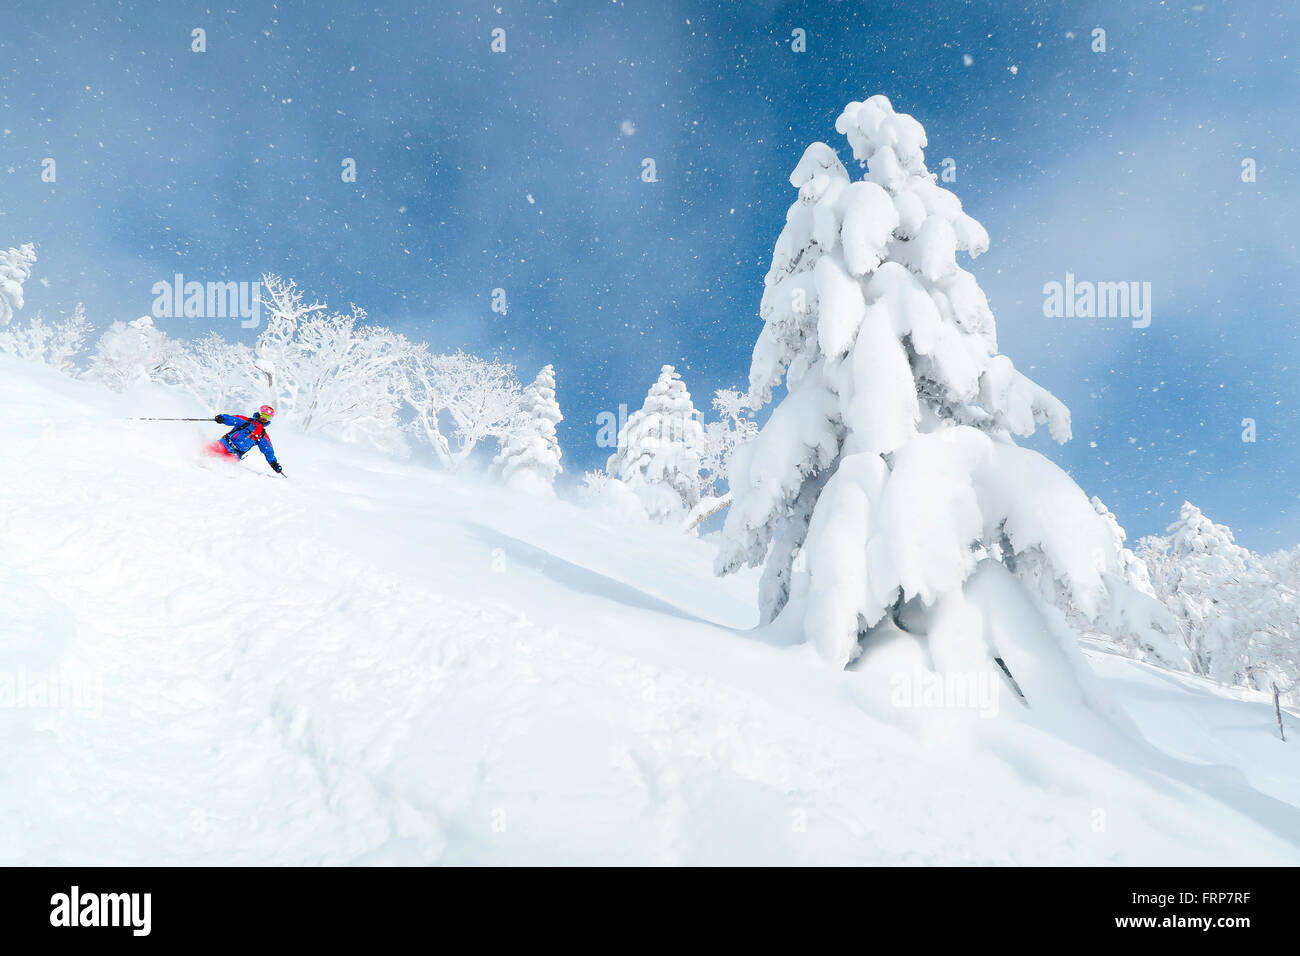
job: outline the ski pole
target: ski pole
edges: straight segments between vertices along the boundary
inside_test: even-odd
[[[184,421],[207,422],[213,421],[212,417],[206,418],[134,418],[128,419],[135,421]]]

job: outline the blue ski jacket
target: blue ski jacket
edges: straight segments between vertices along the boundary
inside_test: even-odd
[[[216,417],[221,424],[235,426],[221,439],[222,443],[241,459],[255,446],[259,448],[268,462],[273,465],[278,463],[272,444],[263,424],[255,418],[236,415],[222,414]]]

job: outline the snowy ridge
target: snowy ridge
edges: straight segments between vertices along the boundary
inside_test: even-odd
[[[995,711],[899,705],[888,675],[921,675],[925,657],[912,637],[879,635],[871,669],[826,669],[813,648],[772,626],[756,631],[755,572],[715,579],[711,542],[475,483],[273,427],[287,481],[252,459],[233,467],[200,464],[196,451],[219,426],[125,422],[129,415],[204,415],[178,392],[152,386],[117,394],[34,365],[0,358],[0,593],[0,733],[7,750],[0,776],[0,863],[1157,863],[1300,863],[1300,766],[1273,728],[1269,701],[1109,655],[1090,654],[1099,694],[1124,712],[1051,694],[1024,673],[1029,709],[1000,689]],[[57,672],[102,688],[85,706],[17,705],[14,682]],[[1019,640],[1012,618],[997,640]],[[1300,722],[1287,715],[1288,736],[1300,739]]]

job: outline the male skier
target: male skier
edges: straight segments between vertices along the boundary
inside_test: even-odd
[[[220,439],[206,448],[209,454],[219,457],[240,459],[254,447],[258,447],[273,470],[282,475],[283,470],[276,457],[273,447],[266,430],[266,426],[274,416],[274,408],[264,404],[252,418],[239,415],[218,414],[214,418],[215,422],[233,427]]]

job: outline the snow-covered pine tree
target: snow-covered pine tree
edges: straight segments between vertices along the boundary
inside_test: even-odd
[[[925,167],[925,131],[912,116],[896,113],[884,96],[847,106],[835,124],[868,172],[854,182],[830,145],[815,143],[806,150],[789,180],[799,192],[775,248],[760,309],[764,325],[754,350],[750,376],[750,404],[767,404],[783,379],[787,390],[754,440],[736,451],[729,477],[733,495],[717,563],[719,574],[766,563],[760,594],[764,619],[789,619],[834,667],[850,663],[877,626],[926,634],[929,659],[939,669],[985,668],[991,656],[1004,658],[1023,686],[1027,672],[1044,695],[1074,697],[1089,677],[1071,632],[1050,604],[1064,597],[1091,620],[1109,605],[1106,578],[1120,580],[1120,563],[1107,526],[1069,476],[1046,458],[1012,441],[1046,423],[1056,441],[1070,438],[1069,413],[1059,400],[1020,373],[997,349],[994,318],[976,279],[956,263],[957,251],[977,256],[988,248],[987,233]]]
[[[664,364],[657,382],[650,388],[642,408],[630,416],[619,435],[617,452],[608,459],[607,470],[636,494],[651,519],[660,522],[682,518],[699,502],[703,485],[701,470],[704,446],[704,433],[689,392],[673,366]]]
[[[12,320],[16,312],[22,309],[24,304],[23,285],[30,277],[37,258],[34,245],[30,242],[21,246],[0,251],[0,326],[7,326]]]
[[[557,400],[554,367],[548,363],[539,373],[534,381],[524,389],[521,409],[504,439],[503,446],[493,464],[494,471],[511,487],[525,491],[548,492],[552,489],[554,480],[561,470],[561,452],[555,428],[563,419]]]

